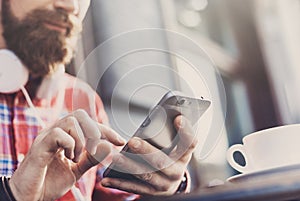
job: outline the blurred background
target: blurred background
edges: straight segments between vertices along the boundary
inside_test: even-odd
[[[142,121],[156,102],[166,90],[173,89],[180,90],[184,88],[181,79],[189,85],[196,94],[201,95],[213,102],[212,108],[200,120],[199,131],[204,133],[200,139],[200,144],[190,165],[194,180],[194,188],[198,187],[216,184],[237,173],[230,168],[226,161],[226,150],[231,144],[241,143],[244,136],[256,131],[280,125],[300,123],[300,96],[298,90],[300,82],[300,22],[300,0],[149,0],[145,1],[135,0],[93,0],[85,21],[83,34],[80,40],[76,58],[69,67],[69,72],[78,76],[90,83],[103,99],[112,127],[122,134],[128,139]],[[172,54],[147,48],[142,51],[132,51],[132,46],[136,48],[151,46],[152,43],[158,43],[162,48],[171,49],[176,43],[178,51],[183,52],[188,56],[187,63]],[[181,36],[197,45],[202,49],[202,53],[197,52],[192,46],[186,45]],[[196,78],[191,67],[187,64],[189,60],[195,61],[197,65]],[[167,37],[168,33],[176,33],[181,42],[171,37]],[[204,60],[205,55],[213,62],[209,68]],[[112,59],[111,63],[106,59],[115,54],[118,59]],[[238,160],[243,164],[243,158],[237,155]],[[153,33],[150,30],[165,30]],[[124,49],[126,54],[117,51]],[[90,62],[85,62],[88,57]]]

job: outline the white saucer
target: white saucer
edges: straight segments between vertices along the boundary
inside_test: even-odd
[[[233,176],[227,179],[228,182],[249,182],[247,181],[255,182],[262,181],[266,179],[266,177],[271,177],[282,176],[282,175],[287,173],[300,174],[300,164],[295,164],[297,165],[292,165],[281,167],[275,168],[259,171],[241,174]]]

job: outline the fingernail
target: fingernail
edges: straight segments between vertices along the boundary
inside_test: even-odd
[[[109,181],[103,181],[100,183],[104,186],[109,187],[111,185]]]
[[[97,150],[97,146],[94,147],[93,146],[90,150],[90,154],[92,155],[95,155]]]
[[[121,144],[125,144],[126,143],[125,139],[121,138],[123,137],[118,136],[117,138],[118,142],[123,143]]]
[[[185,122],[184,118],[180,118],[179,125],[180,128],[183,128],[185,126]]]

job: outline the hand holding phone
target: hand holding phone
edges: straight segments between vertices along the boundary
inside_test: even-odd
[[[157,105],[151,110],[149,114],[140,126],[136,131],[133,137],[138,137],[146,141],[155,147],[163,152],[167,155],[175,148],[177,144],[180,139],[174,126],[174,119],[179,115],[184,115],[193,126],[202,115],[206,111],[210,105],[210,101],[199,98],[200,99],[189,97],[184,95],[180,92],[175,91],[171,91],[164,95]],[[119,167],[116,167],[115,163],[111,163],[102,176],[107,177],[127,179],[134,180],[138,178],[132,174],[133,171],[129,173],[128,170],[123,170]],[[132,160],[142,164],[146,164],[142,157],[138,155],[134,154],[127,143],[120,153]]]

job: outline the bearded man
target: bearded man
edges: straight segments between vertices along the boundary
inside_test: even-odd
[[[101,99],[87,84],[64,72],[64,67],[72,59],[77,40],[82,28],[82,21],[90,4],[90,0],[0,0],[1,4],[0,45],[1,50],[10,50],[21,60],[23,66],[29,71],[29,79],[25,87],[33,104],[30,104],[23,89],[8,93],[0,92],[0,173],[2,181],[0,185],[0,198],[6,200],[20,200],[24,201],[47,200],[106,200],[112,201],[117,200],[134,199],[139,197],[131,193],[146,195],[170,195],[180,192],[187,192],[186,178],[182,179],[186,172],[186,168],[196,144],[189,124],[180,116],[175,119],[174,124],[175,128],[180,129],[180,138],[183,138],[182,143],[177,145],[178,149],[182,146],[190,145],[180,157],[170,166],[166,167],[163,163],[173,160],[162,152],[159,158],[145,158],[150,166],[156,169],[161,166],[166,168],[151,173],[151,177],[142,174],[137,176],[142,182],[112,178],[106,178],[102,179],[100,173],[104,167],[99,163],[111,153],[112,147],[125,145],[117,133],[108,127],[108,120]],[[132,138],[127,145],[137,154],[146,155],[158,150],[140,138]],[[121,164],[125,169],[140,168],[140,164],[133,161]],[[37,112],[46,126],[42,126],[38,120]],[[127,158],[118,158],[117,162],[121,163]],[[173,156],[178,153],[174,152]]]

